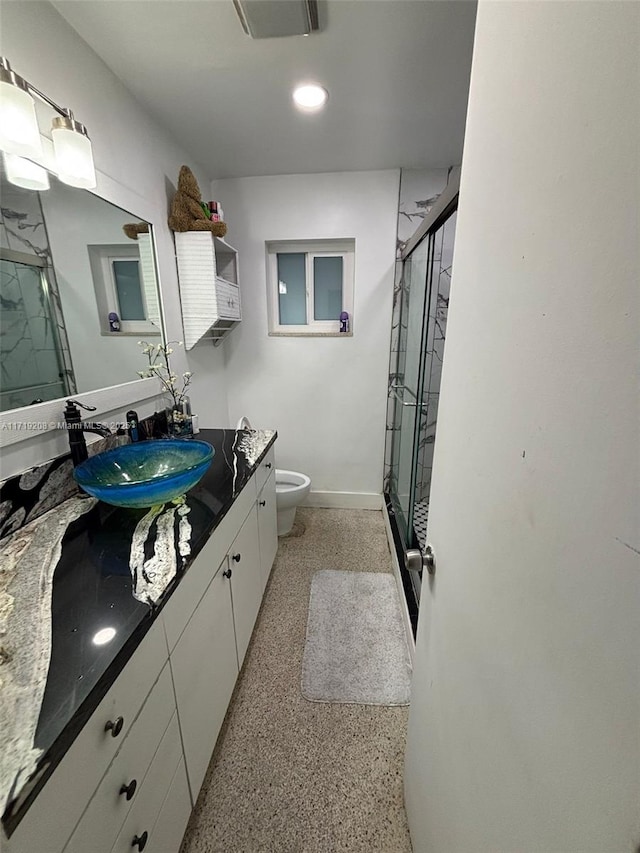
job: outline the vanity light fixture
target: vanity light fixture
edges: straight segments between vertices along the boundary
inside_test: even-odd
[[[29,160],[14,154],[3,152],[3,157],[6,176],[9,182],[14,185],[30,190],[43,191],[48,190],[50,186],[48,172],[44,168]]]
[[[299,110],[306,112],[314,112],[318,111],[324,107],[328,99],[328,91],[323,87],[314,83],[312,84],[306,84],[298,86],[293,92],[293,99],[296,106]]]
[[[0,56],[0,149],[9,153],[27,157],[38,157],[42,155],[42,146],[33,99],[29,91],[29,85],[26,80],[13,71],[8,60]]]
[[[0,56],[0,150],[20,157],[40,159],[43,155],[42,145],[35,110],[34,96],[53,108],[60,116],[53,119],[52,136],[57,174],[61,181],[75,187],[91,189],[97,185],[91,144],[85,126],[76,120],[69,109],[61,107],[46,95],[13,71],[8,60]],[[7,168],[7,177],[11,182],[11,177]]]
[[[91,143],[85,126],[75,120],[70,110],[65,110],[65,115],[53,118],[52,129],[52,136],[57,169],[60,180],[69,185],[90,190],[96,186],[96,178]]]

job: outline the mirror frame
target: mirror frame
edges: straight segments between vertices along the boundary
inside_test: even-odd
[[[62,419],[64,406],[68,396],[49,401],[0,412],[0,448],[5,448],[57,430]],[[127,212],[148,222],[152,229],[154,257],[161,319],[161,334],[163,342],[167,340],[166,321],[160,276],[156,230],[149,202],[134,191],[96,169],[97,185],[94,190],[80,190],[89,192]],[[83,402],[95,407],[95,412],[90,413],[91,420],[99,420],[103,414],[129,409],[133,404],[139,404],[158,398],[161,390],[155,378],[136,380],[86,392],[79,392],[75,395]],[[45,153],[42,166],[49,160],[52,143],[46,136],[41,136]]]

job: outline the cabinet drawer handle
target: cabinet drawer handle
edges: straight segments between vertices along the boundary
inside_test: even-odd
[[[272,463],[268,462],[270,463],[265,463],[265,466],[267,469],[271,469],[272,467]]]
[[[143,851],[147,843],[148,837],[148,832],[144,831],[141,836],[134,836],[131,846],[136,847],[137,846],[140,852]]]
[[[228,579],[231,578],[232,574],[232,570],[230,568],[228,569],[223,571],[223,576]]]
[[[128,785],[123,784],[120,789],[119,793],[120,795],[124,794],[128,802],[133,798],[137,787],[137,780],[133,779]]]
[[[234,554],[232,557],[232,560],[237,563],[240,562],[241,558],[241,554],[239,552],[238,554]]]
[[[259,505],[263,507],[266,506],[266,500],[261,500],[263,501],[259,501]]]
[[[104,730],[106,732],[111,731],[111,736],[115,738],[119,736],[123,728],[124,722],[123,717],[119,716],[113,721],[109,720],[105,725]]]

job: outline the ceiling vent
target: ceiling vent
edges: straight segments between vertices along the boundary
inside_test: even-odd
[[[317,0],[233,0],[235,8],[245,31],[250,37],[257,39],[309,34],[313,31],[319,30]]]

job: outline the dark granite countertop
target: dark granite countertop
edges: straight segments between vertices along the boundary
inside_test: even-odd
[[[64,524],[60,553],[50,554],[52,582],[43,603],[50,608],[50,647],[41,649],[45,667],[50,654],[40,709],[30,708],[35,733],[17,731],[18,738],[31,740],[33,768],[0,757],[0,788],[7,803],[2,820],[7,835],[15,829],[40,789],[128,661],[195,558],[240,493],[275,440],[275,431],[202,430],[197,438],[208,442],[216,449],[212,464],[200,482],[187,494],[184,506],[167,505],[161,510],[137,510],[112,507],[87,497],[72,497],[11,536],[22,545],[29,527],[37,533],[33,538],[46,539],[48,526]],[[19,602],[20,555],[14,562],[16,579],[6,589]],[[0,702],[20,706],[13,696],[3,696],[3,668],[0,668]],[[5,648],[11,648],[11,619],[7,635],[0,637]],[[26,672],[37,669],[30,660]],[[25,583],[29,564],[23,566]],[[16,605],[15,622],[21,619]]]

